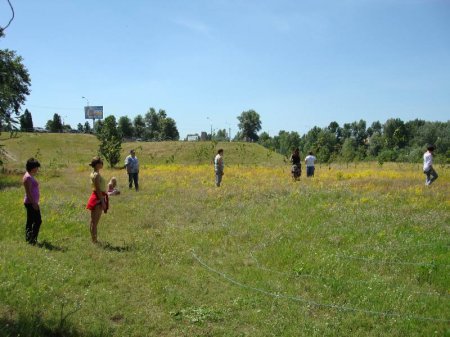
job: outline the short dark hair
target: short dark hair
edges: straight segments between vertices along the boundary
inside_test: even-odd
[[[431,152],[435,150],[435,146],[433,145],[428,145],[427,148],[427,150]]]
[[[130,151],[130,155],[132,153],[135,153],[135,149],[131,149]]]
[[[96,156],[97,157],[93,157],[91,163],[89,165],[94,168],[95,168],[96,165],[100,163],[103,164],[103,160],[100,157]]]
[[[310,150],[309,155],[313,155],[313,152],[311,151]]]
[[[33,169],[41,166],[39,162],[34,158],[30,158],[27,160],[26,167],[26,171],[29,172]]]
[[[224,150],[222,148],[220,149],[219,149],[217,153],[219,153],[217,154],[223,153]]]

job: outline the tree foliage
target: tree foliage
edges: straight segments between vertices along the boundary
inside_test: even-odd
[[[27,69],[22,62],[24,60],[13,51],[7,49],[5,50],[0,50],[0,131],[3,129],[8,129],[10,130],[15,127],[21,108],[30,92],[29,87],[31,84],[31,80]]]
[[[346,123],[341,126],[336,122],[332,122],[326,127],[322,128],[315,126],[300,138],[298,144],[303,155],[311,151],[315,153],[319,162],[325,163],[339,160],[345,162],[368,160],[377,160],[381,163],[388,161],[400,161],[415,162],[420,161],[427,144],[434,144],[436,148],[436,162],[450,162],[450,121],[444,122],[429,122],[417,119],[406,123],[398,118],[392,118],[383,123],[377,121],[372,123],[370,127],[366,128],[366,122],[361,120],[350,123]],[[288,142],[291,133],[282,130],[278,136],[271,137],[266,133],[261,133],[259,143],[266,147],[285,155],[295,142]]]
[[[157,112],[154,108],[150,108],[144,117],[141,115],[137,115],[134,119],[132,125],[133,136],[141,140],[150,141],[179,140],[179,134],[175,120],[167,116],[167,113],[161,109]],[[119,120],[119,126],[121,130],[131,127],[125,117],[121,117]],[[129,124],[126,127],[125,124]],[[125,132],[123,136],[126,136]]]
[[[114,116],[108,116],[102,121],[98,121],[96,124],[96,135],[100,142],[99,149],[99,153],[102,158],[103,156],[112,168],[120,161],[120,156],[122,141],[122,135],[120,134],[116,120]]]
[[[26,132],[32,132],[34,129],[33,123],[32,116],[28,109],[26,109],[23,115],[21,115],[19,119],[20,123],[20,130]]]
[[[239,134],[240,134],[241,139],[253,141],[258,141],[259,135],[258,137],[257,133],[261,128],[261,122],[259,114],[254,110],[250,110],[244,111],[237,118],[239,122],[238,126],[240,130]]]
[[[118,127],[120,132],[124,138],[129,138],[133,137],[134,133],[134,130],[132,122],[129,117],[125,116],[123,116],[119,118],[118,123]]]
[[[63,129],[63,125],[61,117],[59,114],[55,113],[52,120],[48,120],[45,127],[48,131],[53,132],[62,132],[64,128]]]

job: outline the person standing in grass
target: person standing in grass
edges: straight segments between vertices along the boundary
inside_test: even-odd
[[[102,212],[107,213],[108,208],[109,204],[108,199],[108,195],[106,192],[106,182],[104,178],[100,175],[100,171],[103,167],[103,163],[102,159],[98,157],[94,157],[89,165],[94,169],[90,176],[92,191],[92,193],[88,201],[86,208],[91,211],[90,230],[91,238],[93,243],[97,243],[97,228]]]
[[[129,189],[131,189],[134,181],[135,190],[138,191],[139,187],[138,177],[139,173],[139,162],[134,149],[130,150],[130,155],[127,156],[125,160],[125,167],[127,171],[129,179]]]
[[[39,184],[35,177],[40,167],[40,163],[34,158],[29,158],[26,164],[26,172],[23,177],[23,183],[25,190],[24,205],[26,209],[27,217],[25,233],[27,242],[33,245],[37,244],[37,239],[42,221],[39,203],[40,195]]]
[[[217,187],[221,187],[220,186],[222,180],[222,176],[224,175],[224,164],[223,155],[224,151],[223,149],[219,149],[216,156],[215,157],[214,161],[215,177],[215,183]]]
[[[426,180],[425,185],[428,186],[432,184],[438,177],[438,175],[434,169],[433,166],[433,153],[435,149],[435,147],[431,145],[430,144],[427,148],[427,152],[424,153],[423,158],[423,171],[426,176]]]
[[[316,158],[313,154],[313,152],[309,152],[309,155],[305,157],[306,169],[307,177],[314,177],[315,165]]]
[[[299,148],[295,148],[290,158],[291,164],[292,164],[291,171],[292,176],[293,180],[299,180],[301,176],[301,161],[299,152]]]

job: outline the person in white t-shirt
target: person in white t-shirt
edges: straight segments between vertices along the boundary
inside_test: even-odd
[[[314,177],[315,166],[314,165],[316,158],[313,154],[313,152],[309,152],[309,155],[305,157],[306,169],[307,178],[308,177]]]
[[[424,163],[423,164],[423,171],[426,176],[426,180],[425,185],[431,185],[438,177],[438,175],[434,169],[432,163],[433,165],[433,153],[435,149],[434,146],[431,145],[427,147],[427,152],[424,153],[423,158]]]
[[[224,175],[224,168],[223,153],[224,153],[223,149],[219,149],[217,154],[214,159],[215,178],[215,182],[217,187],[221,187],[220,186],[222,180],[222,176]]]

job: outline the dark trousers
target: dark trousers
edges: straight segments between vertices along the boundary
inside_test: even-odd
[[[26,209],[27,213],[26,232],[25,230],[26,237],[26,241],[32,244],[36,244],[38,235],[39,234],[40,226],[42,222],[40,209],[36,210],[33,208],[32,204],[24,204]]]
[[[431,185],[438,177],[438,175],[432,166],[428,171],[424,171],[424,173],[426,176],[426,185]]]
[[[307,169],[307,177],[314,177],[314,175],[315,167],[313,166],[307,166],[306,171]]]
[[[135,189],[138,190],[139,188],[138,177],[138,173],[128,173],[129,179],[129,188],[131,189],[134,181],[134,183]]]

